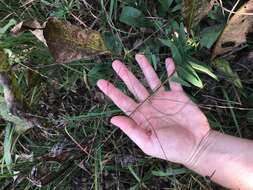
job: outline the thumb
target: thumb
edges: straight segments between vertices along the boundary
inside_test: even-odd
[[[127,117],[123,116],[116,116],[111,119],[111,123],[116,126],[120,128],[123,132],[143,150],[144,145],[146,145],[149,141],[149,130],[147,130],[137,125],[135,121]]]

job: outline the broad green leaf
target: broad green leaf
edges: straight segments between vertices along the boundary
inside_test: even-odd
[[[4,153],[3,158],[10,173],[11,173],[11,169],[12,161],[11,152],[12,140],[13,128],[9,122],[5,128],[5,132],[4,145]]]
[[[193,68],[194,69],[200,72],[204,73],[208,75],[216,80],[218,80],[217,76],[212,72],[211,68],[209,68],[206,66],[198,64],[193,61],[189,61],[190,64]]]
[[[201,30],[200,39],[200,43],[202,46],[207,48],[210,49],[216,41],[221,33],[224,27],[223,25],[217,25],[213,26],[206,28],[202,31]]]
[[[103,35],[105,42],[107,48],[112,52],[116,54],[120,54],[121,53],[123,49],[122,44],[118,38],[117,36],[112,33],[107,32],[103,34]]]
[[[50,13],[50,16],[55,17],[61,19],[62,18],[66,18],[66,15],[69,13],[67,9],[66,10],[63,6],[61,7],[56,8],[53,12]]]
[[[225,15],[223,15],[222,7],[218,6],[214,6],[212,10],[208,13],[208,17],[213,20],[218,21],[220,23],[224,23],[226,22]]]
[[[201,80],[196,72],[191,66],[192,65],[188,64],[188,57],[185,55],[186,53],[184,49],[183,43],[177,38],[174,39],[175,43],[175,44],[170,40],[159,39],[162,43],[163,44],[171,49],[173,59],[174,59],[178,67],[177,66],[177,71],[179,76],[182,80],[190,83],[197,87],[202,88],[203,88],[203,84]],[[184,39],[184,36],[183,38],[180,39]],[[176,43],[177,45],[177,46],[175,45]],[[184,58],[185,60],[182,59]]]
[[[178,4],[174,7],[173,8],[171,11],[173,13],[174,13],[182,9],[182,4],[178,2]]]
[[[185,31],[185,27],[184,27],[183,23],[180,23],[179,28],[179,37],[180,41],[184,43],[184,45],[186,41],[187,43],[187,36]]]
[[[191,85],[187,82],[180,78],[175,76],[173,76],[172,79],[172,81],[176,82],[182,85],[182,86],[191,87]]]
[[[197,73],[189,63],[187,59],[187,63],[189,64],[184,64],[186,65],[182,68],[186,69],[186,70],[197,78],[199,79],[199,77]]]
[[[159,3],[162,5],[163,9],[169,9],[173,2],[173,0],[159,0]]]
[[[145,17],[143,13],[139,10],[133,7],[127,6],[125,6],[122,10],[119,20],[123,23],[124,23],[133,27],[146,27],[150,26],[150,22]]]
[[[202,82],[201,80],[193,69],[190,71],[189,72],[188,68],[178,67],[177,71],[179,76],[183,78],[181,79],[183,79],[190,83],[199,88],[203,88],[204,87]],[[193,71],[195,72],[192,72]]]
[[[163,45],[164,45],[170,48],[172,53],[173,58],[177,64],[181,64],[181,66],[183,62],[182,59],[179,49],[178,49],[176,45],[175,47],[175,44],[170,41],[172,40],[159,39]]]

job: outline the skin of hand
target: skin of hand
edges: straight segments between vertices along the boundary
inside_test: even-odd
[[[147,82],[150,88],[151,94],[143,85],[127,68],[123,63],[117,60],[113,62],[112,66],[117,75],[121,78],[135,98],[135,99],[125,95],[110,82],[103,80],[98,80],[97,85],[101,91],[109,97],[127,116],[116,116],[111,119],[111,123],[118,127],[141,148],[143,152],[150,156],[163,159],[177,163],[187,165],[187,163],[202,140],[211,131],[206,117],[201,111],[188,97],[182,89],[181,85],[171,80],[172,75],[176,75],[175,70],[175,64],[171,58],[166,58],[165,65],[168,75],[168,85],[170,86],[170,90],[166,91],[164,86],[159,79],[157,75],[145,56],[141,54],[136,54],[136,60],[144,74]]]
[[[218,132],[210,129],[207,119],[197,106],[188,98],[179,84],[171,80],[172,75],[175,74],[175,66],[172,58],[167,58],[165,62],[169,80],[170,90],[166,91],[163,84],[160,80],[144,55],[138,54],[136,59],[145,76],[147,82],[152,92],[151,94],[127,68],[121,61],[114,61],[112,66],[116,73],[124,82],[135,98],[133,99],[123,93],[110,82],[103,80],[99,80],[97,86],[128,116],[116,116],[111,119],[111,123],[117,126],[143,150],[143,152],[151,156],[182,164],[203,176],[208,176],[214,181],[230,189],[253,190],[253,141],[230,136]]]
[[[213,181],[229,189],[242,190],[253,190],[253,141],[236,137],[231,136],[212,130],[201,142],[200,144],[185,166],[203,176],[207,176]]]

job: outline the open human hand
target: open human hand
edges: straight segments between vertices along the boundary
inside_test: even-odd
[[[170,80],[175,71],[175,64],[171,58],[166,58],[166,67],[169,79],[170,91],[166,91],[160,80],[145,56],[137,53],[136,59],[145,76],[148,83],[153,93],[150,94],[146,88],[141,83],[127,68],[123,63],[117,60],[113,62],[112,66],[116,73],[124,82],[130,91],[134,95],[135,100],[127,96],[118,89],[110,82],[103,80],[99,80],[97,84],[101,91],[109,97],[127,116],[116,116],[111,119],[111,123],[117,126],[142,149],[143,152],[151,156],[182,164],[186,164],[187,160],[191,157],[203,138],[207,135],[210,129],[208,122],[205,116],[201,111],[188,97],[183,90],[180,84]]]

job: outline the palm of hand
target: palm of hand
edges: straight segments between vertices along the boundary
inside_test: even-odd
[[[186,96],[184,92],[169,92],[163,91],[153,95],[149,100],[142,104],[140,106],[132,117],[136,124],[141,127],[145,129],[149,137],[144,143],[145,147],[141,147],[144,152],[152,156],[168,160],[175,162],[184,162],[189,156],[193,150],[194,146],[198,143],[198,139],[201,139],[207,132],[209,128],[207,121],[205,117],[202,113],[197,106],[194,105],[190,99]]]
[[[115,104],[125,112],[130,117],[119,116],[113,117],[111,121],[112,123],[120,128],[148,155],[179,163],[184,163],[192,153],[199,142],[208,132],[210,128],[206,118],[200,110],[187,96],[183,91],[180,85],[172,81],[170,83],[171,91],[165,91],[159,79],[145,57],[141,55],[136,56],[137,61],[142,69],[151,88],[155,92],[151,96],[146,89],[122,63],[118,61],[113,63],[113,68],[139,101],[139,103],[136,102],[122,93],[109,82],[102,80],[98,81],[98,87],[113,100]],[[166,59],[166,66],[169,76],[171,76],[175,69],[174,62],[170,59]]]

